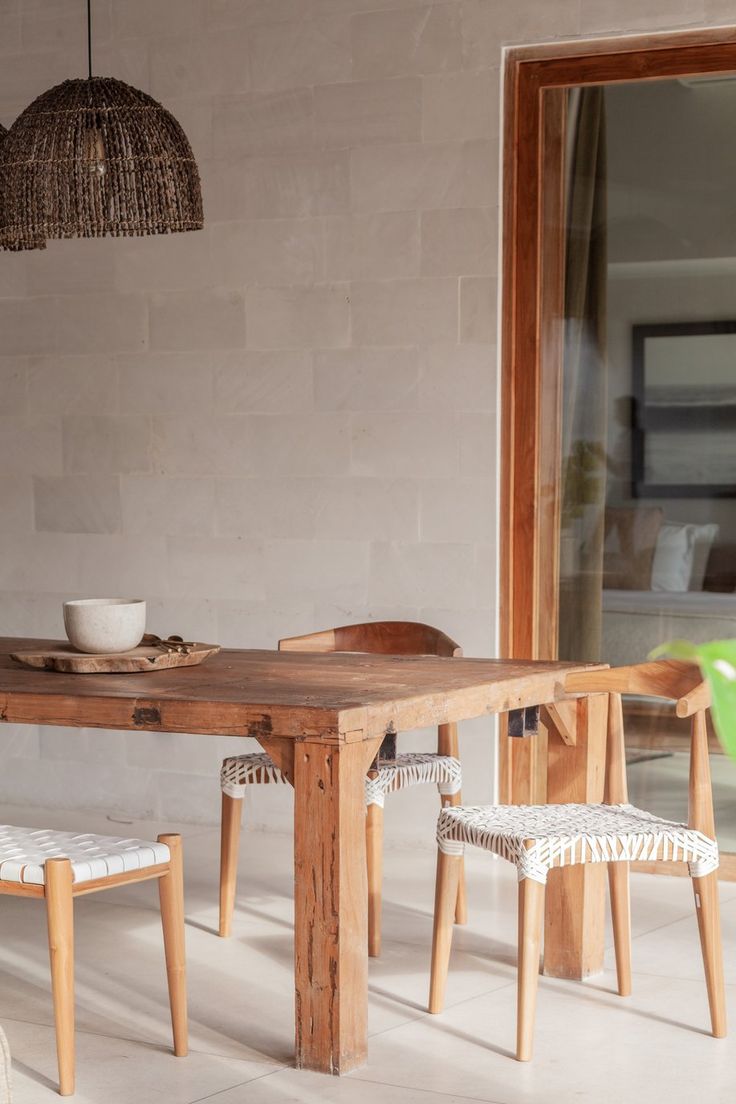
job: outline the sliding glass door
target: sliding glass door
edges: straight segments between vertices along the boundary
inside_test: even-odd
[[[565,114],[563,237],[564,247],[562,383],[560,393],[558,648],[559,658],[600,660],[616,665],[642,661],[661,642],[681,638],[699,642],[736,636],[736,207],[733,202],[736,150],[730,136],[736,111],[736,76],[632,83],[569,89]],[[688,728],[665,707],[631,699],[624,703],[632,800],[664,815],[686,818]],[[719,836],[724,849],[736,851],[736,765],[719,754],[715,742],[712,763]]]
[[[631,81],[612,76],[614,65],[603,60],[604,82],[589,80],[596,59],[584,59],[582,82],[565,81],[562,66],[551,61],[548,88],[543,61],[529,79],[529,102],[539,113],[528,126],[530,153],[515,151],[514,207],[508,210],[506,288],[515,306],[506,330],[506,474],[508,497],[505,596],[506,649],[511,653],[625,664],[645,661],[652,649],[666,640],[736,638],[736,205],[733,201],[736,155],[732,132],[736,108],[736,56],[729,71]],[[665,816],[686,819],[689,723],[675,720],[671,706],[630,698],[624,704],[631,800]],[[736,852],[736,764],[725,757],[711,733],[713,782],[719,840],[725,852]],[[533,431],[534,477],[519,472],[523,430]],[[514,790],[518,767],[507,770],[508,796],[524,801],[523,785]],[[537,217],[519,214],[523,183]],[[519,112],[524,88],[517,86]],[[725,869],[736,873],[736,857]]]

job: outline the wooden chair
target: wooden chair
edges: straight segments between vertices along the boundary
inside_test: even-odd
[[[458,754],[457,725],[439,725],[436,752],[385,755],[386,747],[366,779],[366,843],[369,893],[369,956],[380,955],[382,891],[383,815],[384,798],[387,793],[414,785],[432,783],[438,786],[443,806],[459,804],[461,797],[461,772]],[[279,641],[279,650],[317,653],[356,652],[392,655],[429,655],[450,657],[462,655],[460,647],[440,630],[419,623],[386,621],[345,626]],[[281,783],[286,781],[268,755],[257,753],[227,758],[223,763],[221,774],[222,808],[219,935],[229,937],[235,898],[239,842],[243,800],[248,784]],[[466,923],[464,873],[458,879],[454,915],[457,923]]]
[[[718,859],[709,766],[706,715],[710,702],[709,689],[696,666],[676,661],[662,661],[635,666],[578,673],[567,676],[565,691],[610,694],[604,803],[530,806],[458,807],[441,811],[438,827],[438,858],[429,1011],[436,1014],[442,1010],[452,939],[451,917],[462,853],[467,843],[482,847],[516,864],[519,875],[519,927],[517,1029],[517,1059],[523,1061],[531,1059],[546,878],[550,868],[580,863],[606,862],[608,866],[617,973],[618,990],[622,997],[631,993],[631,947],[628,863],[636,859],[688,863],[693,885],[713,1033],[714,1037],[726,1036],[726,1020],[717,875]],[[628,804],[621,693],[675,699],[677,717],[691,717],[691,741],[688,826],[663,820]]]
[[[73,901],[78,896],[134,882],[158,879],[175,1056],[183,1057],[188,1053],[183,888],[181,840],[180,835],[160,835],[156,843],[102,836],[4,826],[0,826],[0,894],[46,899],[46,904],[60,1095],[73,1095],[75,1085],[74,935],[73,928]]]

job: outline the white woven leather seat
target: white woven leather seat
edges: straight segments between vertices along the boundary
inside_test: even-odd
[[[460,791],[462,784],[461,764],[457,758],[431,753],[400,753],[394,762],[383,766],[366,779],[365,787],[366,805],[374,804],[383,807],[386,793],[422,784],[436,784],[441,795],[451,795]],[[232,798],[244,798],[247,785],[267,783],[285,783],[286,779],[273,761],[263,752],[230,757],[224,760],[221,769],[221,790]]]
[[[628,804],[553,804],[537,806],[459,806],[442,808],[437,827],[437,846],[446,854],[462,854],[467,843],[497,854],[516,865],[520,882],[527,878],[545,884],[550,868],[583,863],[643,860],[688,861],[691,877],[703,877],[717,869],[719,864],[717,843],[700,832],[679,823],[665,820]]]
[[[70,858],[73,883],[80,883],[170,862],[170,848],[164,843],[51,830],[39,830],[2,825],[0,829],[0,881],[41,885],[45,884],[44,862],[51,858]]]
[[[398,753],[394,762],[384,765],[367,777],[365,785],[366,805],[374,804],[383,807],[386,794],[416,785],[436,784],[440,795],[447,796],[460,792],[462,785],[462,770],[460,761],[454,757],[432,753]]]

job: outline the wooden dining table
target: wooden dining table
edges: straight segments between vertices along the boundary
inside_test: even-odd
[[[368,982],[364,778],[386,734],[508,713],[512,732],[532,741],[539,724],[546,730],[548,801],[602,801],[607,695],[567,695],[563,689],[566,674],[598,665],[556,662],[372,655],[349,653],[318,654],[224,649],[200,666],[137,674],[72,674],[24,668],[10,658],[13,652],[58,646],[58,641],[0,637],[0,718],[4,723],[252,737],[271,755],[294,788],[296,1066],[339,1075],[361,1065],[367,1058],[367,1004]],[[602,969],[603,870],[585,865],[552,871],[547,894],[544,961],[546,974],[579,978]],[[494,754],[489,730],[487,755]]]

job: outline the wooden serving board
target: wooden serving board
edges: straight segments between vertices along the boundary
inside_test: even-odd
[[[109,654],[89,654],[77,652],[71,645],[61,646],[53,650],[23,651],[11,653],[11,658],[24,666],[66,673],[125,673],[144,672],[198,665],[221,650],[219,645],[195,643],[188,655],[166,651],[160,648],[141,646],[125,653]]]

